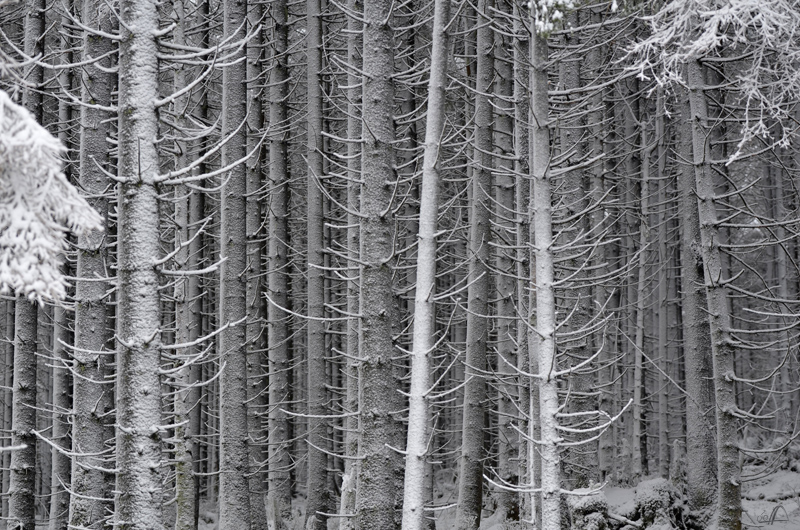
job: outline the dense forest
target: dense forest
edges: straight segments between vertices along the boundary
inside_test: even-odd
[[[800,30],[800,6],[796,0],[302,0],[0,0],[0,515],[8,530],[443,530],[800,529]]]

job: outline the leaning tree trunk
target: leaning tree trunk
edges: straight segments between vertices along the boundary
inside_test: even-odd
[[[494,74],[494,36],[490,24],[493,0],[481,0],[478,4],[476,24],[477,28],[476,51],[477,55],[474,118],[473,170],[471,179],[472,197],[470,216],[467,332],[461,456],[456,527],[466,530],[477,529],[480,524],[483,495],[483,476],[485,425],[484,420],[487,393],[485,380],[487,339],[489,331],[487,319],[488,312],[489,278],[488,266],[490,256],[491,224],[492,148],[492,105],[489,94],[492,89]]]
[[[411,379],[409,397],[409,420],[406,448],[406,463],[403,502],[402,530],[422,530],[426,528],[424,508],[426,497],[426,462],[430,431],[430,412],[427,396],[431,382],[431,358],[435,345],[435,303],[437,234],[439,191],[439,167],[441,143],[443,137],[447,72],[448,37],[446,27],[449,21],[449,0],[435,0],[432,35],[431,72],[429,82],[420,210],[413,334],[413,342],[411,356]]]
[[[683,312],[683,353],[686,365],[686,450],[688,459],[687,474],[689,493],[689,505],[694,509],[706,508],[714,503],[717,481],[716,471],[717,453],[715,437],[716,422],[712,412],[715,408],[713,371],[711,355],[711,332],[708,326],[708,313],[703,275],[703,258],[700,254],[700,221],[697,214],[697,198],[695,194],[694,169],[688,162],[692,157],[692,124],[689,118],[691,112],[687,101],[682,110],[680,133],[680,157],[687,161],[678,171],[678,188],[680,196],[681,242],[681,308]]]
[[[163,528],[161,500],[162,481],[161,422],[160,362],[161,356],[159,279],[154,263],[161,250],[158,221],[158,196],[155,180],[158,169],[158,155],[155,143],[158,137],[158,123],[155,106],[158,82],[158,61],[155,34],[159,27],[158,4],[155,0],[123,0],[120,5],[119,112],[119,159],[118,216],[117,397],[117,464],[115,525],[122,530],[150,530]]]
[[[359,390],[360,433],[357,510],[357,528],[390,530],[397,527],[395,512],[399,499],[396,477],[402,476],[402,458],[388,445],[399,439],[402,427],[396,414],[401,409],[393,362],[396,352],[393,341],[396,312],[394,305],[393,281],[395,221],[392,198],[398,176],[394,168],[395,159],[393,145],[395,137],[393,114],[394,86],[394,33],[391,25],[393,0],[367,0],[364,5],[363,54],[363,102],[361,220],[360,235],[361,318]]]
[[[717,441],[717,517],[719,530],[741,530],[741,495],[737,420],[735,414],[737,409],[734,374],[734,348],[730,331],[731,327],[726,281],[722,276],[723,268],[718,230],[717,206],[710,159],[709,132],[711,127],[708,116],[703,68],[699,61],[693,60],[688,63],[688,81],[691,116],[693,157],[702,258],[707,299],[713,363],[713,375],[716,403]]]

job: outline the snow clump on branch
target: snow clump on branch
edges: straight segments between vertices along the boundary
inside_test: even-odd
[[[79,194],[62,173],[60,155],[66,148],[40,125],[27,110],[13,102],[6,93],[0,90],[0,293],[12,292],[40,302],[44,299],[62,300],[66,293],[66,282],[59,268],[60,258],[66,247],[65,237],[68,230],[82,235],[91,230],[103,230],[102,218]]]

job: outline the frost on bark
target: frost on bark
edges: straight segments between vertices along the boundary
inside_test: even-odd
[[[38,305],[19,296],[15,304],[15,325],[13,372],[11,446],[18,448],[11,453],[9,490],[9,510],[6,525],[7,530],[35,530],[35,480],[36,458],[36,437],[33,432],[36,427],[36,360],[38,313]]]
[[[161,403],[159,370],[161,352],[159,279],[154,263],[160,252],[158,224],[158,191],[154,182],[158,169],[158,156],[155,143],[158,136],[158,123],[155,108],[158,83],[158,64],[155,32],[158,28],[158,4],[153,0],[124,0],[120,3],[119,110],[119,154],[118,217],[117,394],[117,461],[115,526],[121,530],[158,530],[163,528],[162,502]]]
[[[349,16],[348,20],[347,57],[349,67],[347,81],[348,87],[347,136],[350,141],[347,145],[347,204],[348,208],[347,249],[349,260],[347,266],[347,311],[349,316],[346,326],[346,358],[345,379],[346,393],[343,407],[345,412],[352,414],[345,419],[344,454],[349,458],[345,459],[339,514],[346,517],[340,520],[340,530],[355,530],[355,524],[356,490],[358,461],[354,459],[358,453],[358,377],[357,359],[359,355],[359,320],[356,316],[359,312],[359,290],[360,282],[358,265],[359,247],[359,220],[356,214],[359,208],[359,182],[361,175],[361,144],[357,140],[361,135],[360,105],[362,93],[358,71],[361,67],[361,43],[360,34],[362,27],[360,19],[356,16]],[[355,14],[362,12],[362,0],[349,0],[348,7]]]
[[[323,65],[322,50],[323,20],[321,0],[307,0],[307,24],[306,49],[308,61],[307,74],[308,103],[307,122],[308,165],[307,186],[307,287],[308,299],[307,310],[309,318],[307,324],[307,386],[308,396],[307,495],[306,518],[315,517],[312,530],[323,530],[326,526],[326,518],[321,514],[328,512],[327,466],[328,458],[323,451],[327,446],[327,428],[325,419],[327,395],[326,356],[324,309],[325,298],[324,261],[323,195],[320,188],[323,184],[320,178],[323,174],[323,143],[322,136],[323,124],[322,71]]]
[[[741,526],[741,492],[739,462],[737,410],[734,375],[734,345],[731,333],[731,320],[729,311],[726,279],[722,275],[723,268],[721,256],[715,189],[710,160],[709,126],[703,67],[698,60],[691,60],[687,63],[689,98],[692,128],[692,147],[701,247],[700,253],[702,258],[709,319],[716,405],[717,441],[717,522],[719,530],[739,530]]]
[[[113,408],[113,389],[104,382],[110,337],[106,303],[109,270],[106,234],[96,229],[78,238],[77,275],[75,298],[75,347],[72,351],[75,369],[79,375],[73,378],[73,416],[72,451],[77,456],[73,457],[70,512],[70,525],[96,529],[102,526],[110,506],[103,499],[110,499],[103,469],[109,467],[105,444],[107,436],[106,413]],[[91,204],[105,220],[108,214],[107,191],[110,182],[103,171],[109,171],[108,112],[99,107],[110,106],[116,76],[108,71],[114,66],[110,58],[96,59],[111,52],[115,44],[109,39],[90,31],[94,29],[110,35],[113,31],[115,13],[103,0],[88,0],[83,3],[82,23],[88,28],[83,35],[83,61],[92,61],[81,69],[81,99],[86,104],[80,106],[81,121],[79,154],[81,187],[85,190]]]
[[[485,433],[486,382],[484,377],[487,365],[486,352],[489,329],[486,317],[488,313],[490,242],[491,238],[492,130],[493,109],[490,99],[494,76],[494,35],[490,24],[494,0],[482,0],[478,3],[476,23],[477,31],[476,52],[477,56],[475,92],[472,176],[470,185],[472,189],[468,256],[469,268],[468,277],[467,328],[461,458],[460,462],[458,504],[456,516],[456,527],[466,530],[477,529],[480,524],[483,495],[483,465],[485,457],[484,441]]]
[[[532,37],[531,51],[532,75],[531,83],[532,137],[532,165],[531,170],[534,182],[534,193],[532,201],[533,221],[533,242],[535,265],[535,275],[533,282],[535,297],[535,318],[534,331],[531,336],[534,351],[538,354],[536,373],[541,374],[538,386],[539,402],[541,477],[541,528],[561,528],[561,512],[559,434],[556,414],[559,410],[558,388],[554,373],[557,369],[555,334],[556,330],[553,241],[550,168],[549,108],[546,64],[548,56],[547,42],[543,36],[537,34]]]
[[[272,22],[269,120],[271,133],[269,137],[269,176],[270,184],[267,294],[269,298],[267,323],[269,370],[269,503],[274,513],[268,513],[268,517],[286,522],[291,519],[291,460],[290,425],[288,417],[283,409],[291,401],[289,334],[290,315],[284,311],[289,302],[288,254],[289,250],[288,213],[289,184],[288,145],[289,127],[286,101],[289,93],[288,52],[288,12],[285,0],[277,0],[269,6]],[[277,525],[273,530],[283,530]]]
[[[246,233],[247,238],[246,257],[246,308],[247,314],[246,337],[247,403],[250,469],[247,475],[250,493],[250,530],[267,530],[266,498],[268,478],[264,464],[267,460],[265,428],[268,424],[262,418],[267,410],[267,397],[265,365],[264,361],[267,343],[263,296],[266,281],[262,272],[263,233],[262,228],[262,164],[264,149],[260,146],[264,119],[262,105],[263,80],[261,74],[263,66],[262,56],[264,52],[262,24],[264,9],[262,2],[247,1],[247,30],[252,35],[247,44],[247,132],[246,153],[253,153],[246,163]]]
[[[391,26],[393,2],[389,0],[368,0],[364,2],[363,55],[363,91],[362,170],[360,244],[361,312],[359,384],[360,452],[356,508],[358,528],[378,528],[390,530],[398,526],[395,510],[400,501],[396,478],[402,475],[402,457],[388,445],[401,438],[402,427],[396,414],[401,408],[393,362],[396,352],[393,342],[395,316],[393,281],[395,221],[392,200],[393,192],[398,176],[394,166],[395,161],[393,145],[395,137],[393,118],[394,82],[394,32]]]
[[[247,263],[246,186],[247,171],[244,163],[237,163],[228,170],[221,194],[220,257],[222,261],[220,273],[219,304],[219,323],[229,326],[221,332],[219,345],[222,364],[220,382],[220,439],[219,530],[240,530],[251,526],[250,496],[248,480],[249,466],[247,399],[246,340],[246,285]],[[227,166],[246,157],[246,129],[240,125],[247,119],[247,70],[244,50],[240,48],[229,60],[223,71],[222,99],[224,106],[222,117],[222,134],[225,139],[232,135],[222,149],[222,165]],[[246,2],[235,0],[225,0],[223,14],[223,31],[226,37],[238,41],[245,38]]]
[[[410,389],[409,394],[409,421],[407,433],[402,530],[422,530],[426,528],[424,507],[426,499],[425,481],[427,452],[430,434],[430,412],[427,393],[431,384],[431,356],[436,343],[435,330],[435,305],[437,234],[439,191],[439,168],[441,143],[444,127],[448,40],[446,26],[449,21],[449,0],[436,0],[434,7],[434,18],[432,34],[432,44],[425,141],[423,161],[417,259]]]
[[[52,469],[50,490],[51,496],[49,507],[50,513],[49,530],[67,530],[69,519],[70,492],[65,489],[70,487],[71,465],[71,458],[61,451],[69,449],[70,430],[68,416],[71,404],[70,385],[70,373],[67,367],[69,360],[68,345],[73,343],[70,318],[65,308],[57,305],[54,309],[53,353],[54,363],[53,374],[52,399],[53,413],[52,440],[55,445],[51,450]]]
[[[713,412],[715,408],[713,373],[707,306],[700,238],[700,230],[695,189],[694,169],[690,162],[692,158],[692,134],[691,113],[687,98],[683,106],[679,129],[680,157],[686,161],[677,174],[680,199],[681,238],[680,243],[681,265],[681,298],[687,398],[686,404],[687,454],[687,482],[690,506],[694,509],[701,509],[713,505],[716,491],[716,475],[715,418]]]

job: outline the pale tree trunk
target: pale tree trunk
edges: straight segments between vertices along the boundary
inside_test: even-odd
[[[3,396],[4,421],[3,426],[4,431],[11,433],[13,400],[12,388],[13,384],[14,327],[15,304],[14,300],[8,300],[4,311],[5,329],[4,368],[5,368],[3,380],[4,389]],[[8,496],[10,477],[10,465],[11,451],[3,451],[2,456],[3,471],[2,478],[2,517],[8,517]],[[10,437],[5,437],[3,443],[6,447],[10,445]]]
[[[450,17],[449,0],[436,0],[434,7],[434,19],[432,32],[431,71],[428,87],[428,99],[421,193],[414,311],[413,340],[411,356],[411,379],[409,397],[409,422],[407,436],[402,529],[407,530],[422,530],[426,528],[424,507],[426,500],[426,461],[430,439],[430,412],[427,396],[431,383],[431,356],[436,343],[435,328],[435,302],[438,211],[439,201],[439,160],[444,128],[445,92],[447,77],[448,37],[446,27]]]
[[[681,110],[679,155],[685,162],[677,174],[680,197],[681,241],[681,297],[687,398],[686,404],[687,452],[687,481],[690,506],[694,509],[702,509],[713,505],[716,489],[716,475],[715,418],[713,412],[715,405],[712,360],[706,296],[703,278],[703,264],[700,252],[700,229],[695,191],[694,169],[690,163],[692,159],[692,128],[688,101],[684,100],[684,104]]]
[[[402,426],[396,416],[401,407],[393,362],[396,352],[393,342],[397,314],[394,302],[393,281],[395,222],[392,199],[398,176],[394,168],[395,161],[393,145],[395,135],[393,118],[394,82],[394,33],[391,25],[393,2],[389,0],[367,0],[364,5],[363,50],[362,172],[360,240],[361,255],[360,330],[359,411],[360,415],[359,463],[356,508],[356,527],[390,530],[398,526],[396,513],[400,492],[396,490],[398,476],[402,476],[402,457],[388,445],[401,438]]]
[[[486,389],[485,372],[487,364],[486,354],[488,330],[489,261],[490,257],[489,242],[491,238],[491,210],[490,197],[492,182],[492,103],[489,97],[494,76],[494,35],[489,22],[492,17],[493,0],[482,0],[478,3],[476,23],[477,31],[476,52],[477,56],[474,118],[472,175],[470,181],[472,191],[470,214],[468,293],[467,334],[461,458],[460,462],[458,504],[455,527],[465,530],[477,529],[480,524],[483,495],[483,476],[485,425]]]
[[[362,93],[358,71],[361,67],[361,44],[360,34],[363,23],[355,16],[349,16],[347,43],[348,77],[347,138],[351,140],[347,143],[347,204],[348,208],[347,249],[349,260],[347,266],[347,311],[349,316],[346,326],[346,391],[344,407],[345,412],[351,414],[345,419],[344,450],[345,457],[339,515],[344,517],[340,522],[339,530],[355,530],[355,526],[356,490],[358,443],[358,372],[357,359],[359,355],[359,320],[356,316],[359,312],[359,271],[358,267],[359,247],[359,220],[355,213],[359,208],[359,181],[361,177],[361,143],[355,140],[361,136],[361,122],[359,114]],[[348,7],[354,15],[362,11],[360,0],[349,0]]]
[[[323,530],[326,526],[325,517],[320,514],[328,511],[327,456],[323,451],[327,446],[326,434],[327,428],[325,419],[327,394],[325,323],[323,319],[325,294],[323,266],[324,262],[323,195],[320,188],[324,185],[320,179],[324,172],[322,132],[323,128],[322,71],[323,66],[322,47],[323,37],[321,0],[307,0],[307,26],[306,37],[308,106],[307,117],[307,161],[308,165],[307,186],[307,291],[308,301],[307,312],[309,319],[307,323],[307,385],[308,397],[307,494],[306,519],[315,518],[310,530]]]
[[[154,263],[160,252],[158,221],[158,191],[154,182],[158,169],[158,156],[155,144],[158,134],[158,122],[154,104],[157,93],[158,58],[154,33],[159,28],[157,3],[152,0],[123,0],[120,5],[119,114],[119,176],[123,181],[118,187],[118,217],[117,396],[117,463],[115,524],[122,530],[157,530],[163,528],[161,501],[162,496],[161,407],[159,368],[161,355],[159,278]]]
[[[534,194],[532,199],[535,267],[533,286],[535,294],[535,315],[531,304],[531,320],[536,328],[530,339],[538,356],[538,366],[531,365],[531,372],[541,375],[538,385],[540,435],[541,445],[538,450],[541,460],[541,528],[550,529],[561,528],[561,500],[560,455],[557,413],[559,409],[558,386],[553,373],[557,368],[555,335],[556,327],[556,314],[554,287],[554,266],[550,170],[550,150],[548,88],[546,65],[548,58],[547,42],[543,36],[537,34],[532,37],[531,61],[533,70],[531,87],[532,133],[532,174],[534,181]]]
[[[285,0],[275,0],[270,7],[272,23],[272,56],[271,61],[269,118],[271,134],[269,138],[269,177],[270,181],[267,289],[270,300],[268,307],[268,351],[270,376],[269,385],[269,500],[268,518],[270,530],[282,530],[281,521],[288,522],[291,517],[291,497],[292,487],[290,471],[292,464],[289,419],[283,409],[289,405],[291,393],[290,382],[289,321],[291,316],[283,310],[289,304],[288,289],[288,199],[289,191],[287,99],[289,93],[288,56],[288,12]]]
[[[731,326],[726,283],[722,276],[723,268],[718,230],[717,208],[710,159],[710,148],[708,142],[710,128],[708,116],[703,68],[699,61],[693,60],[688,63],[688,80],[691,115],[693,158],[703,266],[708,308],[716,404],[717,440],[717,523],[720,530],[741,530],[741,494],[738,441],[738,424],[735,414],[737,410],[734,375],[734,357],[735,351],[730,331]]]
[[[104,352],[108,347],[110,324],[107,317],[106,298],[108,284],[101,279],[108,277],[106,233],[97,231],[79,237],[78,244],[75,322],[74,370],[80,375],[73,378],[73,391],[72,450],[75,455],[72,462],[72,492],[70,507],[70,525],[96,529],[104,524],[109,503],[101,501],[109,496],[102,468],[108,467],[105,446],[107,430],[104,414],[112,408],[113,388],[104,383],[106,356]],[[82,104],[79,154],[80,160],[80,184],[89,196],[90,203],[105,219],[108,214],[108,201],[105,194],[110,182],[103,172],[109,170],[109,146],[105,140],[109,134],[108,112]],[[114,66],[109,58],[82,67],[82,102],[110,106],[115,75],[100,69]],[[82,22],[88,27],[110,34],[113,29],[113,10],[102,1],[87,0],[83,4]],[[93,59],[111,51],[115,45],[112,41],[85,31],[83,38],[84,60]]]
[[[11,453],[9,490],[9,511],[6,523],[8,530],[34,530],[36,446],[36,437],[33,432],[36,427],[36,359],[38,316],[38,305],[18,296],[15,306],[15,335],[14,340],[11,445],[19,448]]]
[[[250,469],[247,475],[250,493],[250,530],[267,530],[266,500],[268,476],[264,467],[267,457],[265,428],[269,424],[261,419],[267,408],[267,377],[263,364],[267,344],[265,315],[263,308],[263,288],[265,283],[262,271],[263,242],[261,198],[263,149],[259,146],[264,122],[262,103],[263,80],[261,76],[263,48],[262,18],[264,11],[262,3],[257,1],[247,1],[248,32],[253,33],[247,45],[247,66],[246,71],[248,102],[247,109],[247,153],[253,153],[246,163],[246,296],[247,310],[246,343],[247,403]]]

